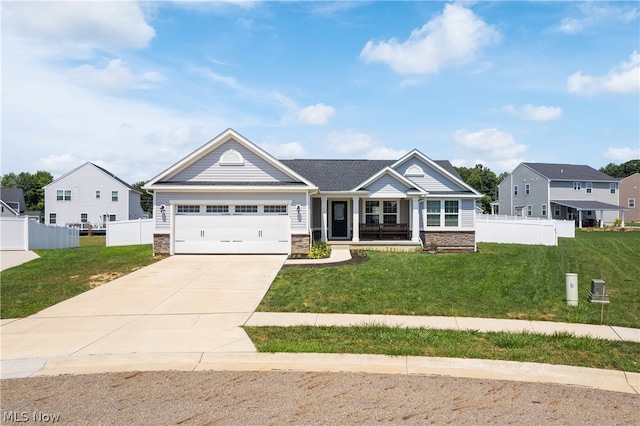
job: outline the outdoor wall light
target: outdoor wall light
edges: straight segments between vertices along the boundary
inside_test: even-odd
[[[300,213],[301,209],[301,206],[299,205],[297,205],[296,208],[297,213]]]
[[[160,207],[160,212],[163,213],[164,213],[165,209],[165,207],[166,206],[162,205]]]

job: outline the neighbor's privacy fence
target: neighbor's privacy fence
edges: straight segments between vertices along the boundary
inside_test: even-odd
[[[72,248],[79,247],[79,230],[67,227],[49,226],[38,223],[25,217],[4,217],[0,219],[0,250],[20,250]]]
[[[575,225],[574,221],[562,221],[546,219],[515,216],[481,215],[476,215],[476,242],[485,242],[555,246],[558,244],[558,237],[575,238]]]
[[[107,222],[106,233],[106,246],[119,246],[145,244],[153,244],[154,219],[139,219],[137,220],[111,222]]]

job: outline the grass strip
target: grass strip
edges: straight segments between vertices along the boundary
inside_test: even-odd
[[[566,333],[556,333],[552,335],[543,335],[530,333],[488,332],[391,327],[372,324],[352,327],[325,326],[263,327],[243,327],[260,352],[322,353],[379,354],[398,356],[414,356],[468,358],[533,362],[617,370],[640,373],[640,344],[631,342],[611,341],[579,337]]]

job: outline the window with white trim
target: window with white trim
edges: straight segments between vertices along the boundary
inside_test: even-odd
[[[561,214],[561,206],[557,204],[555,204],[554,207],[554,217],[559,217]]]
[[[530,195],[530,184],[528,183],[526,184],[525,185],[525,195]]]
[[[444,205],[445,205],[444,212],[444,227],[457,227],[459,224],[459,200],[445,200]]]
[[[209,213],[228,213],[229,211],[229,206],[227,205],[207,205],[206,208],[206,212]]]
[[[378,224],[379,222],[380,210],[379,201],[375,200],[365,200],[365,222],[369,224]]]
[[[585,185],[587,194],[591,194],[592,192],[593,187],[593,183],[591,182],[586,182]]]
[[[57,190],[56,193],[56,197],[57,201],[71,201],[71,190]]]
[[[85,223],[88,222],[88,214],[86,213],[81,213],[81,223]]]
[[[440,200],[427,200],[426,203],[427,227],[440,227],[440,222],[441,204]]]
[[[578,191],[581,190],[581,182],[573,182],[573,187],[574,191]]]
[[[518,194],[518,185],[514,185],[514,195],[517,196]]]
[[[635,198],[629,198],[628,201],[628,208],[635,208],[636,204],[636,202]]]
[[[527,216],[532,216],[533,212],[532,211],[532,205],[527,205]]]
[[[50,213],[49,218],[49,223],[52,224],[56,224],[57,222],[57,214],[55,213]]]
[[[111,195],[112,201],[113,202],[117,202],[118,200],[118,191],[112,191]]]
[[[542,204],[541,207],[541,216],[546,217],[547,215],[547,206],[546,204]]]
[[[273,214],[286,214],[287,212],[287,205],[266,205],[262,208],[264,213]]]
[[[611,194],[615,194],[617,189],[617,184],[615,183],[610,183],[610,192]]]
[[[258,211],[258,206],[256,205],[236,205],[235,208],[235,213],[257,213]]]
[[[96,190],[95,195],[96,193],[95,197],[96,199],[100,199],[101,194],[100,190]]]
[[[196,213],[200,213],[200,206],[198,205],[177,205],[177,213],[179,214]]]
[[[383,201],[383,224],[393,224],[397,223],[398,205],[398,201]]]

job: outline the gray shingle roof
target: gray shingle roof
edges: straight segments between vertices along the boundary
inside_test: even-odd
[[[525,165],[551,180],[568,180],[591,181],[604,181],[617,182],[619,179],[607,175],[587,165],[560,164],[548,163],[522,163]]]
[[[298,159],[294,160],[279,160],[284,164],[319,187],[323,191],[346,191],[351,190],[383,169],[393,164],[398,160],[361,160],[357,159],[353,160],[345,159],[332,160],[314,159]],[[449,161],[435,161],[438,165],[459,178],[461,178]]]

